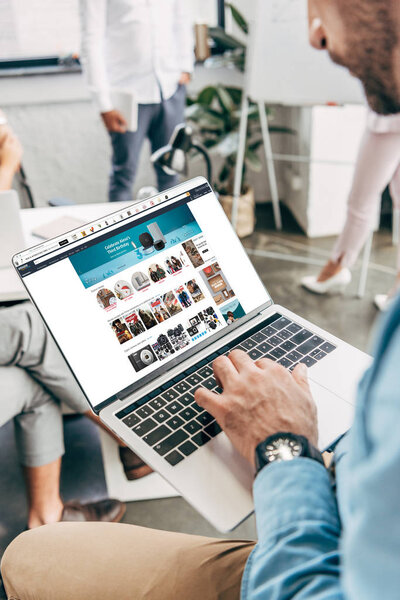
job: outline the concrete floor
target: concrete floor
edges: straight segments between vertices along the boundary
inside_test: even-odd
[[[319,268],[289,261],[281,261],[252,256],[254,264],[275,302],[282,304],[363,350],[369,347],[371,332],[377,313],[372,304],[374,294],[388,290],[393,280],[396,251],[391,244],[391,235],[388,229],[375,234],[372,260],[373,268],[370,268],[366,294],[362,300],[355,298],[360,267],[355,266],[353,281],[343,296],[334,296],[322,299],[303,290],[298,283],[303,274],[313,273]],[[88,420],[81,417],[67,417],[65,421],[65,436],[67,452],[63,463],[61,491],[65,499],[77,498],[84,501],[107,495],[101,460],[99,440],[96,429]],[[13,537],[23,530],[26,520],[26,506],[24,489],[14,445],[12,423],[0,428],[0,552],[0,556]],[[221,537],[218,533],[181,498],[129,503],[124,522],[156,528]],[[269,209],[260,209],[257,230],[253,235],[243,241],[246,248],[260,250],[276,251],[290,255],[309,257],[322,262],[329,253],[333,239],[308,240],[296,227],[288,215],[284,215],[284,233],[278,233],[264,224],[272,222]],[[245,539],[254,539],[256,535],[254,518],[250,518],[227,537]]]

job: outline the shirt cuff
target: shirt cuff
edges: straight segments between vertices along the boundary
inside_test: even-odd
[[[188,57],[183,59],[181,66],[181,72],[184,72],[192,74],[194,70],[195,60],[194,54],[192,54],[192,55]]]
[[[90,90],[94,102],[100,113],[111,111],[114,107],[111,100],[111,96],[109,90],[104,90],[100,91]]]
[[[300,457],[290,461],[283,461],[268,465],[261,470],[256,478],[253,488],[257,528],[260,543],[269,538],[280,529],[303,520],[313,521],[317,520],[329,523],[335,527],[340,527],[340,523],[335,496],[332,489],[329,473],[323,465],[312,459]]]

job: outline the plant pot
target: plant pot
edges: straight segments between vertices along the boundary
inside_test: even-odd
[[[239,197],[238,206],[238,215],[236,229],[237,235],[241,238],[251,235],[254,231],[255,225],[255,203],[254,190],[251,186],[247,192]],[[231,219],[233,196],[229,195],[220,195],[219,198],[221,204],[228,218]]]

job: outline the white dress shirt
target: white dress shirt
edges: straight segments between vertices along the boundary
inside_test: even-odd
[[[112,110],[111,91],[114,89],[132,93],[138,103],[145,104],[161,102],[161,92],[164,99],[171,97],[175,92],[182,72],[192,72],[194,61],[192,25],[187,10],[188,0],[80,0],[82,29],[82,60],[90,91],[100,112]]]

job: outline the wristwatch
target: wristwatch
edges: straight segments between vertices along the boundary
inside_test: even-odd
[[[287,432],[280,432],[270,436],[264,441],[257,445],[255,452],[255,461],[257,474],[265,465],[277,462],[292,460],[298,457],[306,457],[316,460],[324,465],[322,454],[310,443],[306,437]]]

